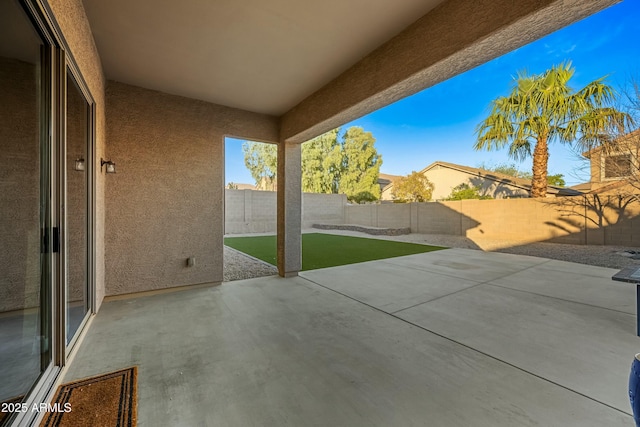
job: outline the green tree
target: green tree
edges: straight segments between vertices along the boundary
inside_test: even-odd
[[[452,189],[452,193],[446,198],[444,200],[450,201],[472,199],[477,199],[481,200],[492,199],[491,196],[481,194],[481,188],[478,186],[472,187],[465,183],[464,183],[457,186]]]
[[[483,162],[478,165],[478,168],[489,171],[495,172],[514,177],[519,178],[531,178],[531,173],[520,170],[515,163],[502,163],[493,165],[489,165]]]
[[[485,163],[481,163],[478,167],[482,169],[499,173],[517,178],[532,180],[532,173],[530,172],[519,170],[515,163],[508,164],[504,163],[492,166],[486,165]],[[547,182],[549,185],[565,187],[566,183],[563,174],[554,174],[552,175],[547,175]]]
[[[366,191],[362,192],[360,192],[351,196],[348,198],[351,202],[359,204],[363,203],[372,202],[373,202],[379,199],[379,196],[376,196],[370,192]]]
[[[474,146],[476,150],[491,150],[509,147],[509,155],[517,160],[533,156],[531,197],[545,197],[547,189],[548,145],[554,142],[579,145],[581,150],[586,151],[605,142],[612,129],[627,120],[625,114],[612,107],[615,97],[615,92],[610,86],[604,83],[604,78],[597,79],[578,91],[574,91],[568,84],[575,71],[570,62],[564,62],[538,75],[528,75],[522,72],[518,74],[511,92],[508,96],[500,97],[493,101],[490,114],[477,128],[477,140]]]
[[[392,192],[394,200],[402,203],[411,202],[425,202],[431,200],[434,188],[434,184],[430,182],[426,176],[418,172],[412,171],[412,173],[405,177],[401,178],[394,182]]]
[[[342,167],[342,153],[341,146],[338,141],[339,128],[328,132],[307,142],[302,145],[302,191],[313,193],[338,193],[340,175]]]
[[[566,185],[563,174],[554,174],[552,175],[547,175],[547,181],[549,185],[563,187]]]
[[[371,132],[366,132],[360,127],[350,127],[345,133],[343,137],[342,148],[342,161],[338,192],[346,195],[349,200],[357,202],[361,194],[369,194],[368,199],[377,200],[380,196],[380,187],[378,183],[379,172],[382,161],[382,157],[375,148],[375,139]]]
[[[350,127],[343,136],[342,142],[338,142],[340,130],[336,129],[304,143],[301,148],[302,165],[302,190],[306,192],[325,193],[344,193],[351,202],[376,201],[380,196],[380,188],[378,184],[379,170],[382,163],[382,157],[375,148],[375,139],[372,134],[359,127]],[[259,143],[246,141],[242,146],[246,166],[259,187],[271,188],[276,181],[277,165],[277,147],[272,144]]]
[[[245,165],[250,172],[254,180],[257,187],[267,189],[274,189],[277,173],[277,146],[274,144],[263,143],[251,141],[245,141],[242,146],[244,157],[244,161]]]

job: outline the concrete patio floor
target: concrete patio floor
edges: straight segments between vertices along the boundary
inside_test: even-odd
[[[105,303],[92,324],[66,374],[65,382],[138,364],[139,426],[412,426],[633,426],[627,394],[628,373],[634,354],[640,351],[640,340],[635,335],[635,290],[632,285],[610,281],[614,270],[526,256],[458,249],[447,250],[301,273],[300,277],[285,279],[274,276],[227,283],[223,285]]]

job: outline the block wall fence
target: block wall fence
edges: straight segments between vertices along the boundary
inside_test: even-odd
[[[237,190],[225,189],[225,234],[268,233],[275,233],[277,220],[276,215],[276,192],[271,191]],[[333,224],[345,224],[345,208],[347,204],[346,195],[304,193],[302,200],[302,228],[310,228],[314,223]]]
[[[493,239],[501,239],[525,243],[544,241],[558,243],[604,245],[640,246],[640,203],[635,202],[624,206],[624,201],[614,197],[570,197],[539,199],[515,199],[471,200],[400,204],[391,203],[356,205],[348,204],[344,195],[304,193],[303,198],[303,228],[310,228],[314,223],[331,224],[349,224],[385,228],[410,228],[412,233],[456,235],[473,239],[479,237]],[[226,190],[225,234],[258,233],[276,232],[276,192],[244,190]]]

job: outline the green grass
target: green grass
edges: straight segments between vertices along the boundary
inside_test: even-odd
[[[303,255],[302,270],[310,270],[382,259],[446,249],[441,247],[384,240],[315,233],[302,235],[302,249]],[[276,236],[257,236],[255,237],[233,237],[224,239],[225,245],[272,264],[276,266]]]

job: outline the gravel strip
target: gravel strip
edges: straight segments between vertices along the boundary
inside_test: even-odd
[[[486,239],[480,239],[472,240],[468,238],[459,236],[430,234],[413,234],[397,236],[372,236],[361,232],[342,230],[328,230],[310,229],[303,232],[316,233],[323,233],[408,242],[453,248],[459,248],[498,252],[539,257],[578,263],[615,269],[620,269],[631,266],[640,266],[640,261],[624,255],[630,255],[627,251],[636,251],[640,252],[640,248],[634,247],[615,246],[577,245],[539,242],[526,244],[511,241]],[[267,263],[225,246],[224,251],[224,281],[238,280],[277,274],[277,268]]]
[[[279,274],[276,267],[263,261],[247,255],[232,248],[224,246],[224,270],[223,274],[225,282]]]

